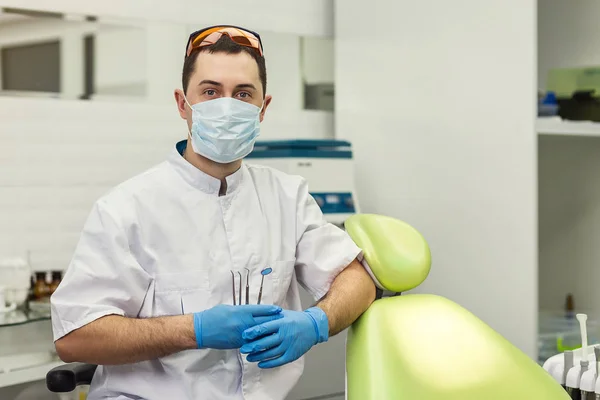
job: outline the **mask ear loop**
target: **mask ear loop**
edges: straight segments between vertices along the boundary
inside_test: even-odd
[[[186,104],[187,104],[190,109],[192,109],[192,107],[188,100],[186,95],[184,93],[183,95],[184,99]]]
[[[182,89],[182,91],[185,102],[192,111],[193,111],[192,107],[187,98],[187,97],[183,91]],[[192,140],[191,128],[189,126],[188,129],[188,135],[187,135],[190,140]]]

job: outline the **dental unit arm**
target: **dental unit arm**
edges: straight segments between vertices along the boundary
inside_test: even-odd
[[[349,329],[346,350],[346,395],[348,400],[438,400],[480,400],[532,399],[557,400],[570,398],[566,392],[541,366],[464,308],[446,298],[425,294],[404,294],[376,300],[369,308]],[[363,252],[364,261],[379,287],[394,292],[404,293],[420,285],[427,278],[431,263],[430,249],[422,235],[408,224],[392,218],[378,215],[359,214],[346,219],[345,229]]]

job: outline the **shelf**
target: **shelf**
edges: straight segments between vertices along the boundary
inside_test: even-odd
[[[21,325],[40,321],[49,320],[51,317],[50,310],[37,310],[39,309],[34,310],[24,311],[19,309],[6,313],[0,313],[0,328]]]
[[[567,121],[563,120],[559,117],[542,117],[537,119],[536,124],[536,130],[539,135],[548,135],[575,136],[600,137],[600,123],[587,121]]]
[[[0,388],[15,385],[42,380],[44,380],[48,372],[53,368],[65,364],[60,361],[53,361],[51,362],[27,368],[25,368],[8,372],[0,372]]]

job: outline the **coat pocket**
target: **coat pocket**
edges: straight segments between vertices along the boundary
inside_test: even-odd
[[[181,315],[193,312],[202,311],[207,308],[210,293],[209,292],[208,279],[205,271],[185,271],[187,272],[167,273],[155,275],[154,305],[153,310],[153,316],[158,316]],[[189,303],[187,309],[184,307],[184,298],[190,298],[185,303]],[[195,302],[196,306],[192,307],[197,311],[191,311],[192,306]]]
[[[273,269],[272,278],[270,281],[270,288],[271,304],[282,305],[289,290],[294,275],[295,259],[291,260],[281,261],[276,261],[271,264]]]

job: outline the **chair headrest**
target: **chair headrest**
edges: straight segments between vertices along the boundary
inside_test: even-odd
[[[373,214],[358,214],[350,217],[344,222],[346,230],[357,246],[363,250],[363,256],[376,279],[387,290],[398,292],[405,292],[418,286],[425,280],[429,273],[431,265],[431,255],[429,247],[425,239],[415,228],[404,222],[390,217]]]

